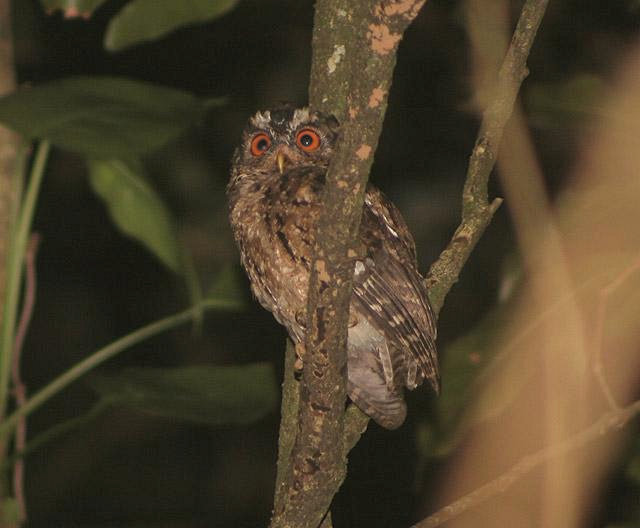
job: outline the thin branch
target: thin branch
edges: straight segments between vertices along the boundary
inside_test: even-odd
[[[537,31],[547,6],[549,0],[527,0],[524,5],[509,47],[499,73],[498,82],[491,102],[484,113],[478,136],[470,160],[462,200],[462,220],[447,248],[441,254],[438,259],[431,267],[426,280],[434,311],[439,312],[450,289],[455,283],[467,259],[502,202],[498,197],[489,204],[488,197],[488,181],[495,164],[504,128],[510,116],[521,84],[528,74],[526,62]]]
[[[598,296],[598,303],[595,334],[594,340],[595,346],[595,354],[593,360],[593,371],[602,392],[609,406],[610,410],[617,411],[620,407],[615,398],[612,390],[605,376],[602,359],[602,351],[604,328],[609,299],[612,294],[634,274],[640,270],[640,259],[638,259],[622,273],[600,290]]]
[[[23,264],[40,187],[42,182],[50,146],[49,141],[41,141],[38,146],[34,158],[26,191],[13,234],[7,262],[7,289],[4,301],[4,310],[0,336],[0,418],[4,417],[6,411],[11,365],[11,360],[14,343],[15,327],[17,316],[19,295]]]
[[[11,456],[4,460],[0,467],[0,471],[6,471],[21,460],[25,458],[45,445],[79,428],[88,424],[112,407],[113,403],[101,398],[91,409],[83,414],[57,424],[40,433],[29,441],[22,451],[14,451]]]
[[[37,233],[33,233],[30,238],[25,255],[25,289],[21,316],[18,325],[14,342],[12,364],[12,377],[15,388],[16,380],[20,380],[20,359],[23,346],[26,335],[32,316],[35,304],[37,281],[35,264],[35,260],[40,239],[40,237]]]
[[[293,448],[297,431],[300,394],[299,389],[299,382],[295,378],[295,370],[294,365],[296,360],[295,347],[291,340],[287,340],[284,368],[284,379],[282,385],[281,418],[279,431],[277,469],[274,497],[274,511],[279,511],[283,509],[286,492],[287,477],[290,472],[291,452]]]
[[[197,318],[202,310],[215,309],[234,309],[238,307],[237,302],[212,299],[207,299],[183,311],[161,319],[142,327],[98,350],[66,371],[50,382],[28,399],[24,405],[17,409],[13,413],[0,423],[0,442],[7,435],[14,430],[21,418],[31,414],[53,396],[91,370],[121,352],[137,344],[158,334]]]
[[[547,462],[584,446],[613,431],[618,430],[638,415],[640,415],[640,401],[636,401],[630,405],[605,413],[593,424],[576,434],[562,441],[524,457],[505,473],[488,483],[450,504],[413,526],[412,528],[435,528],[468,510],[491,498],[505,491],[529,472]]]
[[[37,280],[35,262],[40,236],[34,233],[31,237],[25,255],[25,285],[23,305],[14,344],[12,362],[12,381],[15,399],[17,408],[26,404],[26,387],[21,378],[20,367],[23,345],[32,316],[36,298]],[[18,507],[19,518],[22,523],[26,520],[27,514],[24,490],[24,459],[18,459],[14,467],[13,476],[13,491]],[[27,429],[26,422],[26,417],[22,417],[18,422],[15,433],[14,447],[16,452],[25,451]]]

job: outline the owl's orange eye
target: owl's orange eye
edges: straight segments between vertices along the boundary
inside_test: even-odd
[[[319,135],[314,131],[310,129],[304,129],[297,133],[296,142],[299,148],[300,148],[304,151],[309,152],[316,150],[320,145],[321,141]]]
[[[258,133],[252,139],[250,148],[252,155],[257,157],[262,155],[270,148],[271,144],[271,140],[269,136],[265,133]]]

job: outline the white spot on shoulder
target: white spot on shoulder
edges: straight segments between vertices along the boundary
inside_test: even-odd
[[[358,259],[355,264],[355,274],[358,275],[359,275],[365,271],[365,269],[364,265],[361,260],[360,262]]]

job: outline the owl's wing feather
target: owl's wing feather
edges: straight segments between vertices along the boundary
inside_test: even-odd
[[[375,326],[384,333],[392,344],[404,351],[410,351],[410,356],[417,364],[421,375],[412,373],[412,363],[406,365],[408,386],[414,385],[416,377],[428,378],[435,390],[439,391],[439,377],[437,365],[435,341],[436,334],[435,317],[429,304],[426,289],[416,268],[415,247],[409,231],[400,214],[382,193],[372,186],[368,191],[360,229],[360,238],[367,250],[367,257],[356,265],[354,279],[354,295],[360,309]]]

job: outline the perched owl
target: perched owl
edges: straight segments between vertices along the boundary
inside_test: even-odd
[[[322,208],[321,197],[326,173],[338,135],[338,123],[335,118],[305,108],[299,109],[283,106],[270,111],[259,112],[251,118],[233,158],[228,193],[230,222],[252,290],[258,300],[284,326],[295,343],[304,343],[308,284],[316,224]],[[439,378],[435,345],[436,331],[435,319],[417,265],[414,241],[399,211],[379,190],[369,184],[366,192],[359,237],[366,254],[355,263],[348,335],[348,395],[358,407],[383,427],[390,429],[399,428],[407,415],[403,396],[404,386],[414,390],[426,377],[435,390],[439,391]]]

